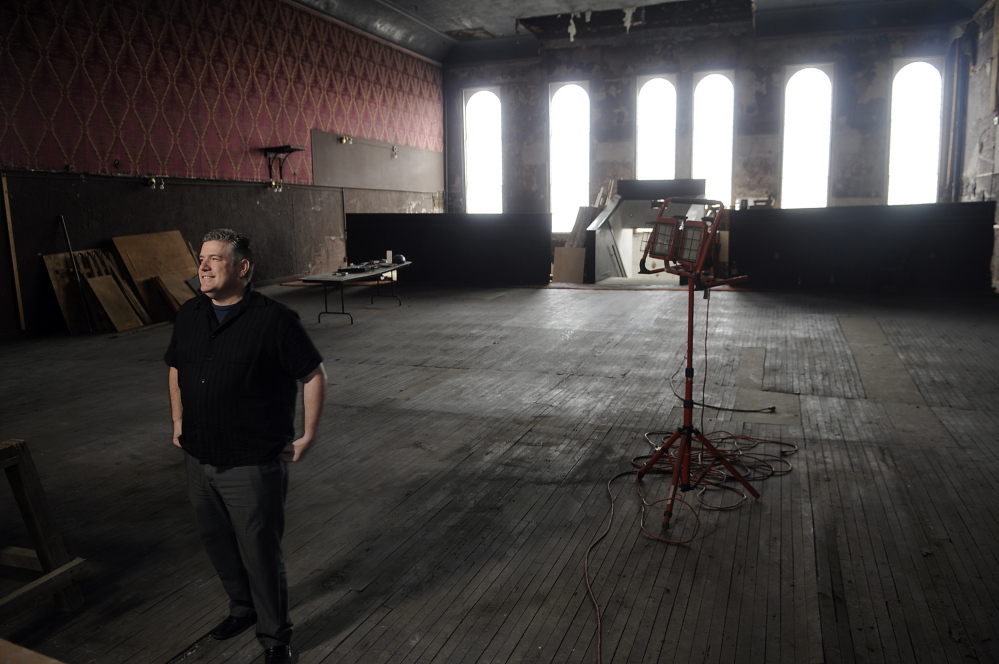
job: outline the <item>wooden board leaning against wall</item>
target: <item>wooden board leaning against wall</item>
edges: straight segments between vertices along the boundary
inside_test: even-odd
[[[114,249],[87,250],[47,255],[43,257],[59,306],[71,334],[101,331],[123,331],[171,320],[181,304],[195,295],[193,288],[186,282],[197,275],[197,265],[191,248],[178,231],[116,237],[112,239]]]

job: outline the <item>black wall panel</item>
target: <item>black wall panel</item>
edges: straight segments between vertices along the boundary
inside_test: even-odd
[[[414,264],[400,274],[400,281],[424,283],[449,283],[504,286],[545,284],[549,282],[552,256],[551,239],[551,215],[546,214],[418,214],[350,214],[346,215],[347,257],[349,262],[358,263],[384,258],[387,250],[403,255]]]
[[[921,205],[836,207],[817,209],[752,209],[731,212],[730,262],[737,273],[750,276],[745,286],[749,288],[838,288],[855,290],[926,289],[988,290],[991,286],[990,263],[993,245],[995,202],[985,202]]]

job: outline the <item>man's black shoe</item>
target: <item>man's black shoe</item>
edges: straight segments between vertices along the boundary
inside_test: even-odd
[[[265,649],[265,664],[292,664],[293,660],[291,647],[288,645],[281,645]]]
[[[255,615],[241,617],[230,615],[209,633],[212,638],[219,640],[225,640],[237,636],[256,623],[257,619]]]

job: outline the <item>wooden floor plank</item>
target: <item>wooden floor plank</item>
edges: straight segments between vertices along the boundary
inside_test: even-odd
[[[321,301],[301,288],[266,291],[299,310],[326,361],[331,381],[324,438],[293,471],[285,545],[300,663],[591,662],[597,654],[596,618],[585,589],[583,556],[609,517],[608,481],[653,451],[643,434],[661,430],[666,438],[681,424],[686,292],[565,289],[412,289],[401,307],[380,307],[358,297],[354,326],[315,321]],[[696,305],[695,399],[726,409],[736,405],[749,360],[757,363],[752,390],[795,400],[801,421],[697,408],[694,426],[798,443],[791,472],[753,483],[763,496],[731,511],[710,511],[685,492],[702,524],[697,539],[681,546],[658,542],[641,532],[635,475],[622,475],[609,485],[615,511],[607,536],[590,554],[589,576],[601,609],[600,651],[604,662],[817,663],[999,660],[999,493],[992,478],[999,421],[993,407],[999,392],[999,310],[991,300],[899,297],[892,299],[721,290]],[[252,633],[219,643],[204,636],[226,613],[227,600],[193,533],[179,452],[169,444],[162,355],[171,331],[168,326],[134,334],[28,340],[0,348],[1,436],[27,439],[70,554],[87,559],[96,575],[82,587],[87,604],[76,614],[60,615],[48,604],[0,623],[0,637],[63,661],[141,664],[250,663],[261,657]],[[913,386],[904,404],[873,388],[877,357],[853,353],[877,353]],[[0,490],[0,528],[18,546],[30,545],[18,516]],[[641,482],[649,501],[665,497],[671,476],[650,473]],[[669,533],[694,527],[695,514],[679,507]],[[0,595],[24,579],[0,570]],[[646,515],[649,531],[660,531],[662,504]]]

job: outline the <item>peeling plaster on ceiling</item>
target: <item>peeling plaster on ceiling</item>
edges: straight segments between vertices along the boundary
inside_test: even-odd
[[[632,19],[636,8],[635,7],[623,8],[624,16],[624,25],[626,33],[630,33],[630,29],[632,24]]]
[[[575,38],[614,25],[625,35],[640,27],[649,27],[649,16],[669,23],[669,17],[677,14],[710,15],[713,5],[702,0],[675,0],[631,5],[632,0],[283,0],[300,4],[437,61],[442,61],[451,49],[461,43],[542,37]],[[969,19],[987,0],[744,0],[745,20],[752,20],[757,34],[797,34],[828,30],[848,30],[953,23]],[[738,0],[728,5],[742,6]]]
[[[516,20],[530,17],[574,14],[580,17],[589,12],[622,9],[625,4],[632,4],[634,0],[569,0],[491,0],[487,2],[480,0],[400,0],[386,3],[417,16],[446,34],[454,31],[472,29],[483,29],[495,37],[511,37],[516,35]],[[662,0],[638,3],[642,5],[662,4]]]

